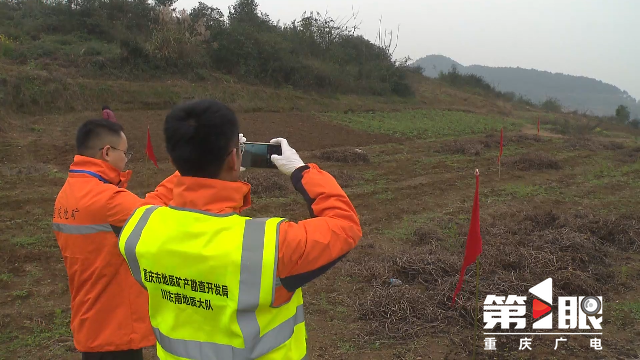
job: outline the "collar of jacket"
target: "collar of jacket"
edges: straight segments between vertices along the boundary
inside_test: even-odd
[[[178,207],[200,210],[212,213],[221,214],[232,212],[238,213],[251,206],[250,191],[251,187],[248,183],[240,181],[234,182],[212,179],[200,178],[184,176],[179,176],[174,186],[173,199],[170,205]]]
[[[70,170],[85,170],[93,172],[101,176],[112,184],[124,188],[126,187],[131,177],[133,171],[129,170],[122,172],[120,171],[105,161],[80,155],[76,155],[73,162],[70,167]],[[91,175],[81,174],[70,174],[70,175],[86,177]]]

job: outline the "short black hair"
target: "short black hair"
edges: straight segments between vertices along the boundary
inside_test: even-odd
[[[124,130],[121,124],[105,119],[90,119],[82,124],[77,130],[76,139],[76,150],[78,154],[87,155],[94,151],[98,151],[100,145],[96,145],[108,136],[120,137]]]
[[[219,177],[229,153],[234,147],[238,147],[239,122],[234,112],[226,105],[216,100],[210,99],[203,99],[189,102],[175,106],[168,114],[165,119],[164,132],[167,151],[173,163],[181,175],[193,177],[210,178],[214,179]]]
[[[105,110],[111,110],[109,106],[108,105],[104,105],[102,108],[103,112]]]

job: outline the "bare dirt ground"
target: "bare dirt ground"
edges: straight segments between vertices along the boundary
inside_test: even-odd
[[[544,136],[545,137],[551,137],[562,138],[563,136],[559,134],[555,134],[551,132],[541,129],[539,133],[538,132],[537,127],[532,125],[526,125],[522,130],[523,133],[527,134]]]
[[[640,357],[640,307],[638,300],[640,218],[637,213],[640,190],[640,169],[636,147],[614,145],[611,139],[583,142],[517,132],[506,134],[501,174],[498,180],[496,134],[452,141],[420,141],[362,132],[328,122],[306,113],[241,113],[242,130],[249,141],[267,141],[276,136],[286,137],[306,161],[315,162],[335,176],[348,193],[360,215],[364,236],[357,248],[331,271],[304,289],[310,359],[470,359],[475,344],[478,358],[551,358],[566,359],[609,358],[628,359]],[[55,196],[65,181],[67,168],[73,157],[75,128],[93,113],[58,117],[17,119],[0,144],[0,225],[0,359],[78,359],[68,327],[69,301],[66,273],[50,226]],[[483,351],[483,335],[474,343],[474,266],[469,269],[455,309],[449,307],[463,256],[474,189],[473,169],[480,169],[481,224],[484,243],[480,275],[480,302],[488,295],[527,295],[527,289],[549,277],[554,277],[554,295],[600,295],[604,296],[603,351],[591,349],[586,336],[573,336],[556,351],[552,337],[534,337],[532,350],[519,350],[517,340],[499,339],[497,352]],[[134,154],[129,166],[135,171],[129,188],[140,196],[173,171],[163,148],[162,125],[165,112],[118,112]],[[286,178],[275,171],[249,171],[247,175],[255,190],[250,216],[278,215],[297,221],[308,216],[303,201],[291,188]],[[355,146],[365,150],[370,161],[358,163],[331,162],[319,150]],[[145,162],[144,149],[148,124],[160,168]],[[389,286],[391,277],[403,281],[401,286]]]

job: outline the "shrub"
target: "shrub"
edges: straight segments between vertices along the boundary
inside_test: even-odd
[[[562,168],[561,164],[554,158],[550,155],[542,152],[529,152],[513,158],[507,158],[502,162],[507,166],[512,166],[521,171],[527,171],[551,169],[558,170]]]
[[[75,62],[83,75],[150,78],[156,79],[173,75],[185,75],[189,78],[206,79],[203,70],[213,70],[234,76],[246,82],[278,86],[286,86],[317,91],[377,95],[414,96],[405,75],[410,71],[403,62],[395,63],[388,44],[376,44],[356,34],[357,29],[355,16],[342,21],[319,13],[306,13],[299,19],[287,24],[272,21],[267,14],[260,12],[256,0],[237,0],[226,18],[218,8],[201,3],[189,11],[175,11],[171,9],[174,1],[148,2],[131,0],[99,2],[82,2],[71,8],[61,1],[33,2],[29,0],[16,0],[9,2],[0,2],[0,26],[0,33],[17,32],[23,40],[17,45],[9,46],[2,42],[0,56],[10,56],[20,61],[63,62]]]

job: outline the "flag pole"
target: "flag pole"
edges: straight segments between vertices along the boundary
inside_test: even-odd
[[[478,345],[478,333],[477,326],[479,314],[479,278],[480,264],[479,266],[480,259],[477,259],[476,264],[476,314],[474,324],[474,330],[475,338],[473,350],[473,359],[477,358],[476,357],[476,349]]]
[[[145,147],[145,152],[147,156],[145,156],[145,163],[144,167],[145,179],[145,193],[149,191],[148,172],[148,164],[149,156],[147,152],[148,143]],[[148,125],[148,134],[149,132],[149,123]]]
[[[480,260],[478,257],[476,260],[476,294],[475,298],[476,302],[476,315],[474,321],[474,329],[475,339],[473,349],[473,359],[477,358],[476,357],[476,349],[478,345],[478,333],[477,326],[479,314],[479,276],[480,266],[479,264]],[[479,171],[477,168],[474,175],[479,176]]]
[[[503,128],[501,128],[500,139],[500,149],[498,158],[499,170],[499,178],[500,180],[501,168],[501,158],[503,151]]]

